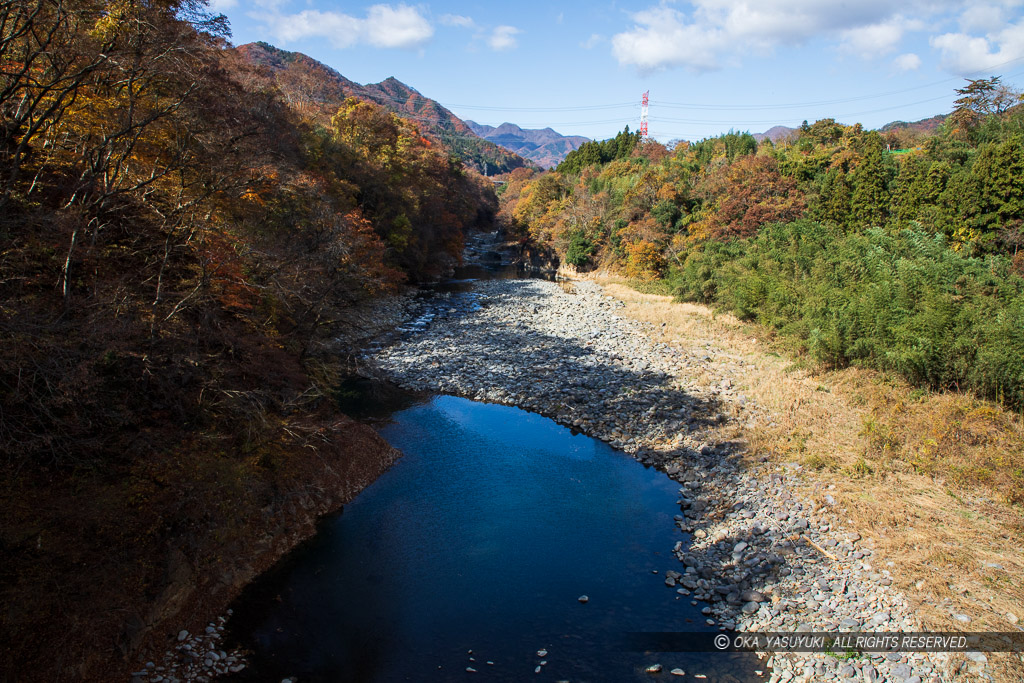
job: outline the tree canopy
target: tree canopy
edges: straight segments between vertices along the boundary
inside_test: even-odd
[[[994,77],[970,81],[957,91],[956,110],[931,135],[900,128],[880,133],[826,119],[803,124],[787,145],[760,144],[748,133],[735,132],[654,152],[655,142],[642,144],[626,130],[614,139],[584,145],[552,172],[517,179],[514,190],[503,194],[500,216],[511,229],[554,248],[576,266],[616,268],[629,277],[663,281],[681,297],[715,303],[794,335],[817,358],[833,366],[856,363],[897,370],[917,382],[939,388],[968,387],[1017,407],[1024,405],[1024,376],[1019,360],[1024,349],[1024,202],[1024,117],[1020,93]]]

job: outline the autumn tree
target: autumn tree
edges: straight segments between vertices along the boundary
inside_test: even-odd
[[[0,161],[3,171],[0,178],[0,211],[6,206],[15,190],[31,150],[39,147],[42,138],[61,122],[94,74],[109,63],[116,36],[102,31],[97,33],[92,30],[104,21],[103,4],[74,4],[51,0],[4,0],[0,5],[0,26],[4,27],[0,41],[0,118]]]
[[[626,245],[626,264],[625,273],[628,277],[646,280],[657,279],[663,275],[667,266],[662,249],[656,244],[648,240],[640,240]]]
[[[968,79],[968,85],[955,91],[959,96],[954,103],[954,109],[949,118],[953,134],[965,140],[970,140],[982,119],[987,116],[1000,115],[1024,100],[1024,94],[1001,83],[1001,76],[993,76],[988,78],[976,79]]]
[[[710,221],[710,235],[716,239],[728,239],[751,236],[763,225],[774,222],[793,220],[802,214],[807,206],[793,179],[781,175],[773,156],[745,156],[718,172],[725,180],[716,193],[719,198],[719,208]]]

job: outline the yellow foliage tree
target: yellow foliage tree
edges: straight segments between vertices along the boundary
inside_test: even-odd
[[[659,279],[668,267],[661,249],[656,243],[645,240],[627,244],[625,248],[627,256],[626,268],[625,270],[627,277],[648,280]]]

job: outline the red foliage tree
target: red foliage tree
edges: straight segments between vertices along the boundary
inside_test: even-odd
[[[718,174],[722,176],[717,184],[721,194],[721,206],[710,222],[710,236],[718,240],[753,236],[764,224],[794,220],[804,213],[806,206],[805,198],[798,190],[794,179],[784,176],[779,172],[776,160],[768,156],[746,156],[719,170]]]

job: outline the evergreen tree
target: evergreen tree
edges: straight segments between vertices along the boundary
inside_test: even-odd
[[[945,189],[950,175],[950,167],[948,163],[940,161],[932,163],[928,170],[923,198],[924,202],[928,204],[938,204],[942,193]]]
[[[846,175],[840,167],[829,170],[821,176],[818,200],[811,213],[814,218],[823,222],[830,222],[840,225],[845,225],[849,219],[850,209],[850,190]]]
[[[901,162],[891,200],[890,214],[893,219],[900,223],[916,219],[927,194],[928,167],[924,161],[915,157],[908,157]]]
[[[971,174],[978,192],[976,226],[984,234],[990,234],[1024,218],[1024,137],[1018,134],[1001,143],[986,143],[981,146],[971,170]]]
[[[865,228],[884,225],[888,214],[889,201],[888,176],[883,160],[881,136],[875,131],[870,131],[864,138],[861,162],[851,174],[853,188],[850,206],[852,223],[858,227]]]

